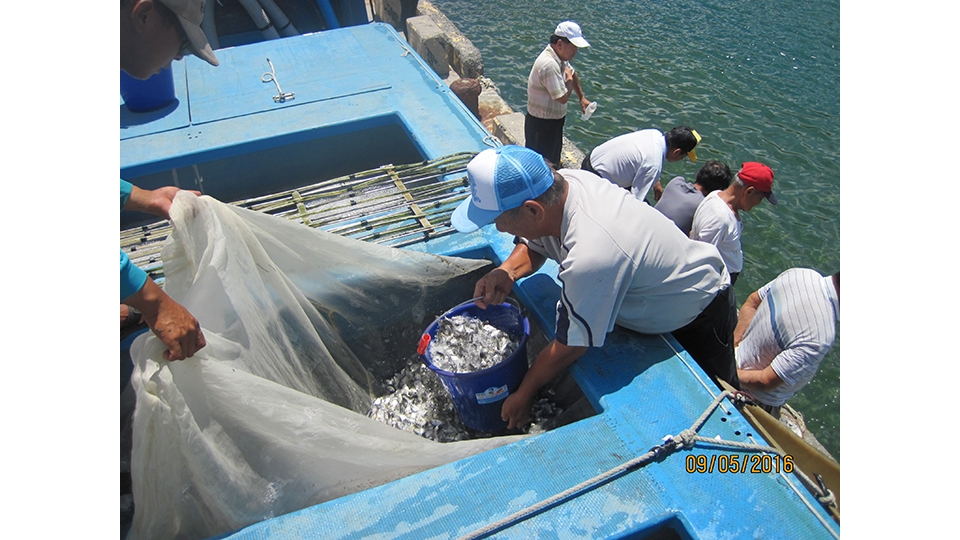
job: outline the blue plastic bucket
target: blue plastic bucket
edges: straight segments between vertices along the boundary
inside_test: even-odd
[[[161,108],[173,102],[176,98],[172,69],[168,67],[163,69],[158,73],[145,80],[137,79],[120,70],[120,93],[126,107],[132,112],[147,112]]]
[[[519,307],[508,303],[488,306],[484,311],[471,301],[452,309],[433,322],[424,332],[418,351],[427,367],[437,374],[448,392],[462,421],[467,427],[479,431],[497,431],[507,427],[507,423],[501,419],[501,409],[504,399],[518,389],[528,369],[528,360],[526,349],[530,328],[528,319],[522,315]],[[435,336],[441,319],[459,315],[477,318],[516,337],[522,336],[517,349],[497,365],[477,372],[455,373],[438,368],[432,364],[429,344]]]

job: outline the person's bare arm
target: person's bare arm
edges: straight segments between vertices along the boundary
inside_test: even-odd
[[[590,105],[590,101],[585,96],[580,83],[579,78],[576,72],[572,72],[571,85],[573,92],[575,92],[579,99],[579,103],[581,107],[582,112],[586,112],[587,107]]]
[[[538,390],[549,382],[586,352],[587,347],[571,347],[553,340],[537,357],[522,381],[518,390],[506,398],[502,406],[501,413],[502,419],[508,422],[509,429],[524,426],[529,420],[533,402]]]
[[[741,385],[746,389],[755,388],[766,391],[772,390],[782,384],[783,380],[777,375],[772,366],[768,366],[761,370],[748,370],[738,369],[737,372]]]
[[[195,317],[184,307],[175,301],[160,288],[153,280],[148,277],[142,288],[122,302],[140,311],[143,319],[155,334],[168,348],[163,357],[170,361],[179,360],[191,357],[206,345],[199,323]]]
[[[153,190],[147,190],[141,189],[136,186],[132,186],[131,193],[123,209],[143,212],[148,213],[169,219],[169,210],[176,195],[181,190],[174,186],[166,186]],[[198,196],[202,194],[198,191],[188,191]]]
[[[488,305],[494,305],[502,303],[510,293],[515,282],[519,279],[533,273],[541,267],[546,258],[542,255],[532,250],[526,244],[518,243],[510,256],[496,269],[488,273],[477,282],[473,296],[482,298],[475,303],[484,310]]]
[[[736,347],[741,342],[746,331],[754,317],[761,303],[761,300],[758,292],[754,291],[746,300],[740,310],[738,316],[738,322],[734,332],[734,346]]]

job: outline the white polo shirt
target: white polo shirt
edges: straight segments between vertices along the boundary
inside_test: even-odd
[[[600,176],[632,192],[637,199],[643,200],[655,182],[659,179],[667,150],[667,146],[663,133],[655,129],[646,129],[616,137],[594,148],[590,155],[590,163]]]
[[[823,276],[811,269],[794,268],[786,271],[758,291],[761,303],[735,352],[738,369],[760,370],[770,365],[784,383],[769,391],[749,390],[754,397],[770,406],[781,406],[813,378],[821,361],[832,348],[836,335],[836,322],[839,317],[839,302],[831,276]]]
[[[719,254],[712,245],[690,240],[668,219],[651,207],[618,187],[586,171],[565,169],[559,172],[567,179],[569,187],[563,213],[560,238],[544,237],[533,240],[520,239],[533,250],[557,261],[562,291],[558,305],[556,337],[559,342],[571,346],[601,346],[615,323],[640,332],[652,334],[670,332],[688,324],[712,301],[721,288],[729,285],[729,278]]]
[[[563,70],[567,63],[560,60],[555,51],[548,45],[537,58],[528,77],[528,93],[527,112],[535,117],[543,119],[556,119],[565,118],[567,111],[567,104],[556,101],[567,93],[567,89],[564,79]]]
[[[738,273],[742,271],[743,265],[743,254],[741,244],[742,222],[728,205],[720,197],[720,191],[714,191],[707,195],[697,208],[693,220],[690,233],[690,238],[715,245],[723,258],[729,273]]]

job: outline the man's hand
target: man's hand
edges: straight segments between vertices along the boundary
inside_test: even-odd
[[[516,392],[508,396],[504,401],[501,411],[501,419],[508,422],[508,429],[520,428],[526,425],[529,421],[535,395],[528,395],[522,392],[522,388]]]
[[[580,96],[579,100],[582,111],[582,113],[586,113],[587,108],[590,104],[591,103],[589,99],[588,99],[584,96]]]
[[[148,278],[141,290],[123,301],[141,312],[143,318],[157,337],[167,346],[168,350],[164,352],[164,358],[170,361],[182,360],[191,357],[207,344],[198,321],[187,309],[175,301],[161,289],[152,279]]]
[[[175,197],[181,190],[174,186],[166,186],[153,190],[143,190],[133,185],[131,192],[124,209],[144,212],[159,216],[169,220],[169,210]],[[190,190],[189,192],[199,196],[203,195],[198,191]]]
[[[539,389],[548,383],[585,353],[588,348],[583,346],[568,346],[553,340],[540,352],[523,379],[518,389],[504,400],[501,410],[501,418],[508,422],[508,428],[521,427],[528,422],[534,399]]]
[[[655,201],[659,201],[661,199],[664,189],[659,179],[653,184],[653,189]]]
[[[497,268],[487,274],[478,281],[475,287],[473,297],[483,297],[476,301],[476,305],[482,309],[486,309],[488,305],[495,305],[503,303],[510,293],[515,282],[505,270]]]

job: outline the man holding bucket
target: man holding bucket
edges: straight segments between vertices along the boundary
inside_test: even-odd
[[[204,11],[204,0],[120,0],[120,68],[130,76],[144,80],[170,66],[172,61],[191,53],[216,66],[218,62],[200,26]],[[142,314],[142,318],[168,349],[163,355],[167,360],[180,360],[192,356],[206,344],[198,321],[187,309],[172,299],[141,269],[135,266],[121,248],[120,255],[121,327],[126,319],[124,304],[134,308]],[[147,212],[166,217],[177,191],[176,187],[166,187],[155,190],[141,190],[120,179],[120,207]]]
[[[666,217],[621,188],[587,171],[566,169],[554,172],[539,154],[516,145],[482,151],[467,166],[472,195],[453,212],[452,223],[460,232],[470,232],[493,222],[499,231],[517,235],[517,245],[505,262],[478,281],[473,295],[480,307],[503,302],[517,280],[537,271],[548,257],[559,262],[562,291],[557,307],[556,338],[538,355],[519,388],[505,400],[500,413],[512,429],[527,423],[536,392],[585,353],[588,347],[600,347],[615,324],[646,334],[671,333],[708,374],[739,387],[732,338],[736,322],[736,310],[730,288],[730,278],[715,246],[689,239]]]

